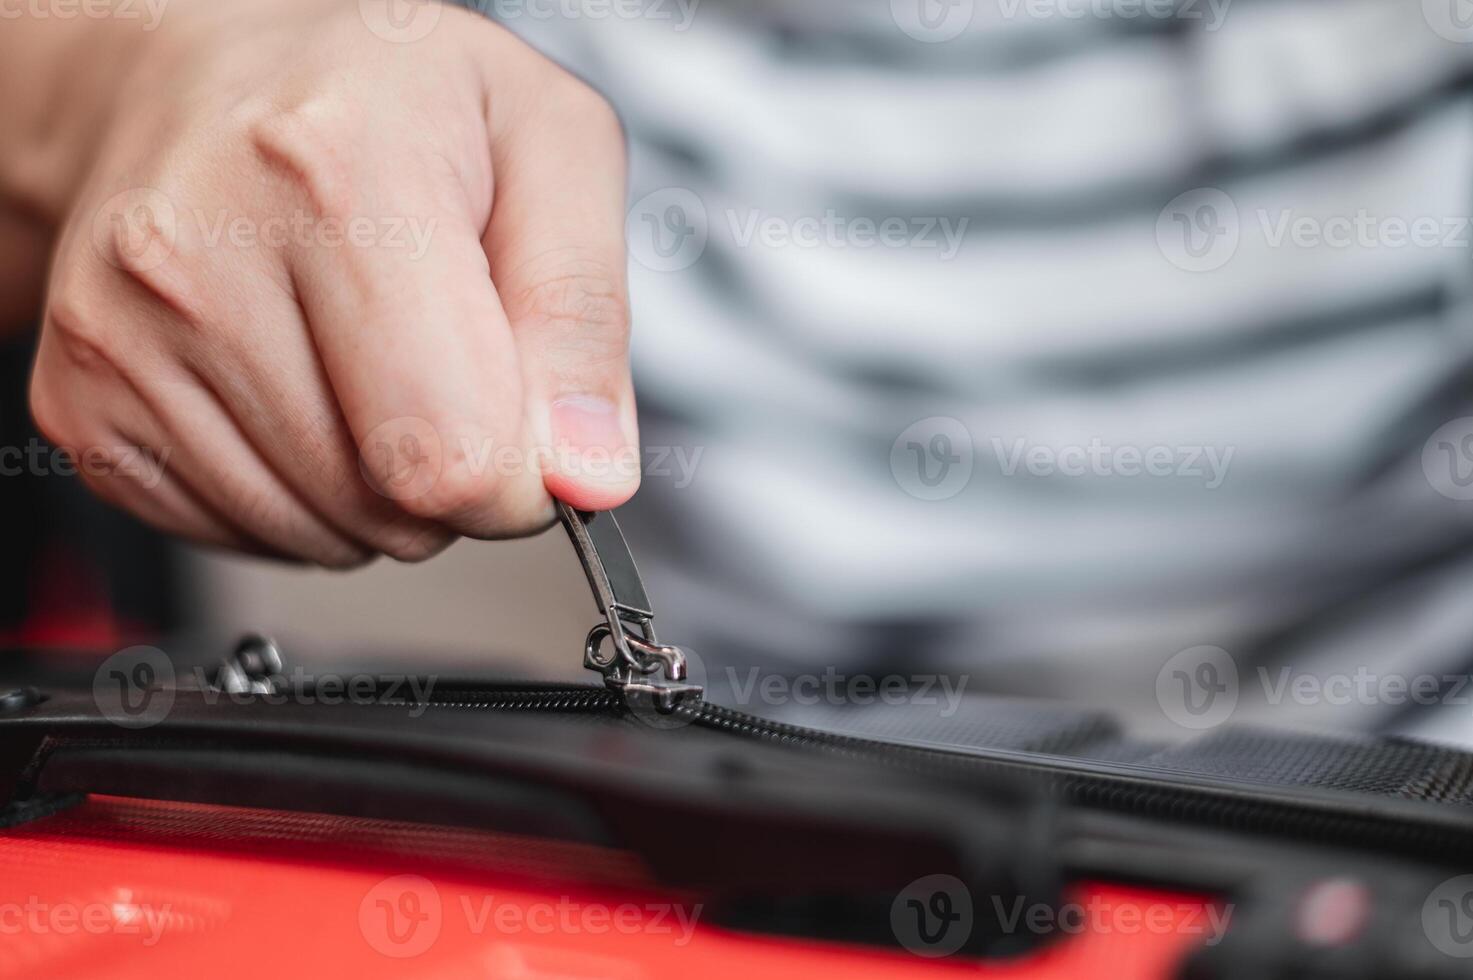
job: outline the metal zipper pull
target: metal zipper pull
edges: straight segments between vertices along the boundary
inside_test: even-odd
[[[699,699],[703,693],[701,686],[686,683],[686,654],[678,647],[660,644],[655,634],[651,605],[627,544],[611,512],[581,512],[559,501],[558,512],[585,572],[599,610],[605,621],[594,626],[585,640],[584,666],[603,675],[606,685],[629,699],[647,700],[662,712],[670,712],[684,699]],[[610,653],[603,654],[604,643],[609,640]]]
[[[214,690],[230,694],[279,694],[285,690],[287,683],[284,673],[283,657],[280,648],[273,639],[262,634],[250,633],[242,637],[231,656],[224,661],[217,671],[213,683]]]

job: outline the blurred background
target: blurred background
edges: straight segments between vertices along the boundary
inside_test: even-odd
[[[1161,684],[1234,680],[1238,717],[1325,730],[1408,732],[1473,744],[1473,691],[1450,690],[1473,669],[1473,422],[1469,304],[1473,161],[1473,10],[1456,0],[809,0],[545,0],[471,2],[605,91],[626,122],[633,166],[628,236],[646,486],[620,517],[647,579],[662,637],[696,649],[706,669],[948,674],[974,692],[1063,699],[1117,711],[1137,728],[1179,732]],[[37,555],[8,629],[21,642],[114,642],[130,630],[270,630],[292,647],[448,659],[471,667],[507,656],[539,677],[575,680],[593,603],[561,529],[525,543],[462,543],[424,567],[381,564],[349,575],[277,567],[164,544],[90,504],[71,480],[0,480],[0,492],[42,497],[54,518],[17,539]],[[17,403],[5,407],[6,442],[28,439]],[[1330,682],[1361,677],[1372,693],[1330,697]],[[409,19],[439,16],[432,4],[392,0]],[[1426,677],[1437,695],[1412,699],[1404,688]],[[28,354],[18,347],[7,360],[18,379]]]

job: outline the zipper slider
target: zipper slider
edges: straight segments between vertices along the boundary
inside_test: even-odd
[[[604,622],[595,625],[585,639],[584,666],[603,675],[606,685],[626,698],[650,702],[662,713],[670,713],[682,701],[702,698],[703,688],[686,682],[687,656],[680,648],[659,643],[653,625],[653,611],[631,553],[612,513],[581,512],[558,500],[558,513],[583,567]],[[611,648],[606,656],[603,649],[607,640]]]

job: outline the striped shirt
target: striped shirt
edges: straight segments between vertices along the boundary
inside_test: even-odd
[[[1157,669],[1176,652],[1203,644],[1228,649],[1247,678],[1267,669],[1466,672],[1473,661],[1473,488],[1473,417],[1469,246],[1473,196],[1473,22],[1458,5],[1377,0],[747,0],[482,0],[478,5],[598,86],[622,113],[632,140],[631,254],[635,368],[649,475],[629,518],[665,634],[719,660],[965,666],[981,688],[1149,700]],[[1297,706],[1311,724],[1405,727],[1404,714],[1381,702],[1347,711]]]

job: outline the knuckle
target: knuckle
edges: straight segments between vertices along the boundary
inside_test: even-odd
[[[521,533],[532,523],[526,516],[544,506],[539,458],[523,447],[514,434],[521,433],[521,421],[513,413],[487,409],[498,422],[489,429],[481,423],[443,417],[434,424],[423,422],[432,438],[419,438],[396,459],[378,444],[365,457],[364,474],[379,493],[395,501],[400,517],[370,537],[375,546],[401,560],[421,560],[433,556],[453,542],[453,532],[481,538]],[[398,544],[387,544],[388,538],[397,538]]]
[[[267,113],[251,123],[249,129],[251,144],[258,155],[302,194],[317,216],[325,218],[347,218],[352,210],[352,181],[351,158],[345,155],[345,149],[359,144],[360,123],[338,101],[318,100]]]
[[[101,340],[100,330],[115,314],[117,298],[141,290],[149,302],[160,304],[174,314],[174,320],[196,331],[218,317],[223,308],[215,290],[206,285],[209,270],[202,254],[207,246],[184,227],[171,200],[184,200],[185,192],[174,186],[169,194],[154,190],[144,204],[112,203],[100,212],[94,230],[93,247],[89,250],[74,243],[58,254],[48,308],[66,334],[84,354],[88,339]],[[118,207],[127,212],[126,220],[108,221],[104,218],[117,216]]]
[[[621,355],[627,351],[631,324],[629,304],[620,276],[602,263],[585,261],[562,263],[562,268],[550,275],[538,279],[514,298],[515,318],[540,327],[552,328],[560,333],[577,337],[580,348],[587,344],[611,355]]]
[[[424,562],[439,555],[453,543],[455,536],[451,532],[436,528],[427,528],[417,533],[393,536],[382,545],[382,551],[395,561],[408,564],[416,564]]]
[[[74,445],[68,448],[81,463],[77,471],[85,483],[92,491],[111,500],[110,494],[124,495],[123,487],[129,487],[135,494],[141,491],[145,495],[150,495],[157,489],[158,481],[163,475],[162,463],[158,472],[150,474],[140,465],[134,450],[117,446],[109,446],[102,440],[86,440],[83,446]]]
[[[322,556],[315,559],[320,566],[334,571],[352,571],[365,567],[374,561],[375,555],[365,549],[348,546],[329,548]]]
[[[182,274],[184,266],[176,264],[171,266],[125,267],[123,271],[157,301],[177,316],[174,321],[197,333],[203,332],[207,326],[219,319],[211,292]]]
[[[113,475],[102,475],[83,471],[80,475],[81,481],[90,493],[111,506],[134,514],[134,510],[129,505],[128,497],[124,487],[120,486],[117,477]]]
[[[28,396],[28,406],[32,419],[41,435],[55,446],[66,448],[76,443],[74,426],[66,410],[66,400],[56,396],[46,385],[33,381]]]
[[[178,218],[173,196],[155,188],[134,188],[121,191],[105,201],[93,216],[91,231],[92,244],[97,256],[110,265],[133,276],[167,263],[178,244]]]
[[[251,490],[239,489],[228,503],[226,512],[235,515],[242,527],[249,529],[264,529],[280,527],[285,523],[285,516],[278,500],[273,499],[271,494]]]
[[[500,492],[499,481],[494,474],[479,471],[465,459],[448,458],[433,483],[422,493],[401,502],[406,511],[418,518],[455,524],[466,523],[493,508]]]
[[[266,541],[278,540],[317,564],[339,570],[359,567],[373,558],[370,551],[339,537],[299,510],[288,497],[265,489],[238,488],[227,512],[236,515],[243,528]]]
[[[73,364],[86,371],[117,370],[118,365],[111,331],[107,329],[104,317],[97,314],[90,303],[73,287],[62,287],[54,292],[48,303],[47,316],[50,335],[54,338]]]

